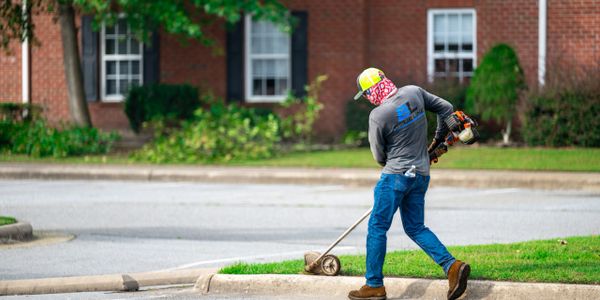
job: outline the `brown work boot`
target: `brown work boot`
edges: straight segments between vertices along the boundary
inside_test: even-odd
[[[470,273],[470,266],[467,264],[457,259],[451,266],[448,272],[449,288],[447,296],[448,300],[453,300],[459,298],[463,294],[466,289],[467,285],[468,277]]]
[[[386,292],[384,286],[373,288],[367,285],[363,285],[359,290],[355,290],[351,291],[348,295],[349,299],[356,300],[386,300]]]

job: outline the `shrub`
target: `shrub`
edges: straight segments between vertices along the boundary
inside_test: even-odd
[[[190,85],[185,84],[181,85],[156,84],[134,87],[129,90],[124,106],[131,128],[138,133],[141,127],[144,122],[154,120],[162,120],[166,122],[176,122],[189,119],[193,117],[193,113],[201,104],[199,96],[198,89]]]
[[[9,103],[0,103],[0,121],[14,122],[23,121],[30,121],[35,119],[39,119],[42,110],[40,106],[29,103],[28,104],[7,102]]]
[[[17,154],[25,154],[30,156],[39,157],[51,156],[56,157],[63,157],[88,154],[103,154],[109,152],[114,142],[118,139],[118,135],[114,133],[103,133],[95,128],[69,126],[58,129],[49,127],[43,119],[30,122],[0,122],[0,128],[2,132],[0,135],[0,149]]]
[[[324,106],[319,100],[319,93],[323,82],[329,78],[325,75],[319,75],[309,85],[305,86],[306,96],[300,98],[296,98],[291,93],[282,105],[285,109],[295,110],[292,114],[281,119],[281,131],[283,139],[289,143],[296,143],[297,146],[303,146],[311,143],[312,139],[314,124],[318,118],[320,113]]]
[[[567,146],[600,147],[600,100],[600,87],[597,80],[586,80],[578,84],[567,86],[546,86],[545,90],[531,95],[525,115],[524,124],[522,131],[523,138],[528,145],[535,146]]]
[[[196,109],[193,119],[183,122],[180,129],[174,130],[167,134],[162,133],[157,135],[154,141],[132,155],[134,160],[158,163],[181,162],[191,163],[198,162],[223,162],[235,160],[267,158],[274,155],[276,146],[280,139],[279,132],[279,120],[272,114],[259,114],[254,109],[216,103],[208,109]]]
[[[506,125],[506,129],[503,133],[503,137],[504,143],[509,143],[512,120],[516,111],[516,106],[521,90],[526,88],[523,72],[515,52],[511,47],[505,44],[498,44],[491,49],[485,55],[481,63],[476,69],[470,85],[467,91],[467,106],[476,113],[480,114],[483,120],[495,120]]]

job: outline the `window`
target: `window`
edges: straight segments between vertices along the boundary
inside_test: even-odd
[[[120,18],[113,27],[103,25],[101,33],[101,93],[103,101],[115,102],[123,100],[125,95],[130,87],[142,84],[143,46],[131,33],[129,27],[124,19]]]
[[[441,77],[453,77],[457,78],[462,82],[464,78],[473,76],[473,70],[476,64],[476,15],[474,9],[450,9],[436,10],[429,10],[428,17],[428,72],[429,80],[432,81],[436,78]]]
[[[273,24],[267,21],[259,21],[253,20],[251,16],[246,16],[245,23],[245,36],[246,96],[247,102],[278,102],[283,101],[286,97],[291,85],[290,35],[283,32]]]

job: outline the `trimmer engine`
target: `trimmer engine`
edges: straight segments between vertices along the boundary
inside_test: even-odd
[[[464,144],[473,144],[479,140],[479,134],[475,127],[477,126],[477,122],[461,111],[456,111],[445,119],[444,122],[449,130],[449,132],[445,138],[443,143],[441,143],[434,149],[429,152],[430,162],[437,162],[440,156],[448,151],[448,147],[460,140]]]

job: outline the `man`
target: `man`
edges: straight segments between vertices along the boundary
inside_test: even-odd
[[[366,284],[358,290],[352,291],[348,295],[350,299],[369,299],[373,300],[386,299],[382,270],[386,251],[387,232],[391,225],[394,214],[399,209],[405,233],[443,269],[449,280],[448,299],[456,299],[464,293],[470,271],[469,265],[454,258],[436,236],[424,224],[424,197],[428,187],[430,162],[428,151],[441,143],[448,132],[443,120],[453,112],[452,104],[416,86],[406,86],[398,88],[386,77],[382,71],[375,68],[368,68],[358,75],[357,82],[359,90],[354,99],[358,99],[363,96],[376,106],[370,114],[368,136],[371,150],[374,158],[383,168],[380,179],[375,188],[373,210],[368,224],[366,268]],[[425,110],[437,113],[437,128],[434,140],[427,149],[427,125]]]

